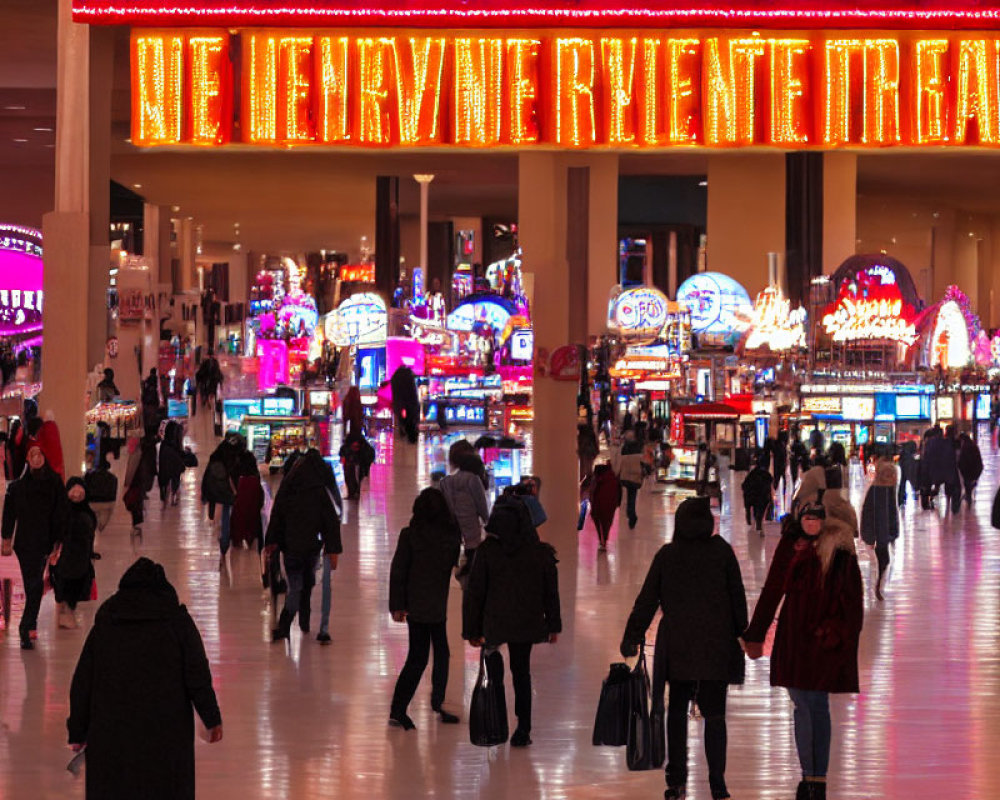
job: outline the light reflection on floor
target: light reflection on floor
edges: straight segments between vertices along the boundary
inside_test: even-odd
[[[535,746],[525,751],[474,748],[464,726],[440,727],[428,709],[428,686],[423,684],[411,710],[419,730],[408,734],[384,726],[392,686],[407,651],[406,629],[388,620],[386,576],[397,532],[407,519],[414,494],[446,458],[447,441],[424,437],[416,448],[382,435],[370,485],[359,503],[350,505],[344,528],[345,554],[334,577],[333,647],[324,648],[295,631],[288,647],[267,642],[272,616],[259,582],[255,552],[236,550],[220,577],[215,532],[196,503],[200,475],[185,475],[179,509],[150,504],[145,535],[137,551],[163,562],[203,632],[224,714],[225,740],[220,746],[197,745],[199,795],[214,798],[561,798],[658,797],[662,791],[662,773],[628,773],[622,751],[589,745],[599,683],[616,654],[623,623],[652,555],[671,531],[675,497],[658,486],[640,493],[638,528],[612,532],[610,553],[599,556],[590,523],[580,536],[577,554],[562,552],[563,601],[569,628],[557,646],[535,648]],[[876,606],[869,593],[861,652],[863,693],[833,701],[835,737],[829,796],[841,798],[987,798],[1000,796],[1000,658],[996,649],[1000,622],[1000,535],[988,525],[998,460],[991,453],[974,507],[953,519],[907,506],[883,605]],[[82,787],[63,770],[67,686],[85,631],[55,631],[50,595],[44,600],[38,651],[23,654],[11,634],[0,637],[0,796],[6,800],[83,797]],[[767,686],[767,661],[748,664],[747,685],[731,692],[728,783],[735,798],[790,799],[798,777],[787,694]],[[739,555],[752,607],[777,541],[777,524],[770,524],[763,539],[743,525],[740,499],[729,493],[736,516],[723,519],[721,530]],[[478,665],[476,652],[460,643],[460,593],[455,585],[450,602],[451,676],[447,705],[464,715]],[[123,508],[100,540],[99,587],[105,598],[133,556]],[[690,798],[709,798],[699,729],[692,723]],[[874,558],[863,551],[860,564],[868,587],[874,575]],[[852,475],[852,499],[859,504],[864,480],[857,468]],[[193,427],[204,438],[208,419],[201,415]],[[89,603],[82,613],[88,625],[96,606]]]

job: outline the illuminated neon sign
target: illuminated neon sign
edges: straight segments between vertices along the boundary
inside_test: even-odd
[[[325,335],[339,347],[352,345],[376,346],[385,346],[388,328],[387,323],[388,319],[385,305],[380,296],[373,293],[359,293],[342,302],[337,311],[327,317]]]
[[[660,290],[650,287],[638,287],[624,290],[614,298],[611,308],[609,327],[622,333],[649,336],[657,336],[666,322],[668,313],[668,298]]]
[[[725,335],[746,329],[752,316],[752,307],[749,296],[743,286],[728,276],[714,272],[702,272],[694,275],[685,280],[678,289],[677,296],[678,303],[688,308],[691,316],[691,328],[694,333]]]
[[[0,298],[0,335],[11,335],[40,331],[42,327],[43,283],[42,234],[36,230],[14,226],[0,225]]]
[[[228,29],[135,29],[131,35],[133,144],[222,146],[235,139],[248,145],[375,147],[450,146],[464,148],[512,147],[654,149],[676,147],[772,147],[1000,146],[1000,93],[995,85],[1000,61],[1000,39],[996,35],[949,32],[868,36],[857,33],[674,31],[641,29],[642,35],[554,29],[504,34],[500,32],[384,29],[367,31],[253,28],[232,32]]]
[[[790,300],[785,298],[780,288],[770,286],[758,294],[754,307],[751,327],[745,345],[746,349],[756,349],[766,347],[775,352],[806,347],[805,325],[806,321],[806,311],[801,307],[792,310]]]
[[[911,346],[918,338],[914,322],[915,309],[904,301],[893,273],[876,265],[859,271],[854,278],[843,281],[837,299],[825,309],[822,319],[823,328],[834,342],[841,343],[855,341],[888,340]]]

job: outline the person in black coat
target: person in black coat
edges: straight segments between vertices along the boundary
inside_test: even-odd
[[[44,574],[47,561],[61,540],[65,529],[67,512],[67,500],[65,490],[59,477],[47,464],[41,448],[33,442],[28,446],[25,470],[22,475],[8,486],[2,515],[2,555],[8,556],[13,552],[18,558],[25,594],[25,604],[19,628],[21,649],[31,650],[36,637],[37,619],[44,589]]]
[[[709,497],[694,497],[683,501],[676,511],[673,541],[661,548],[655,556],[626,625],[620,649],[624,658],[636,655],[658,608],[663,611],[657,634],[654,662],[653,698],[654,710],[662,710],[664,682],[670,683],[667,722],[668,757],[666,798],[683,798],[687,777],[687,710],[695,695],[705,722],[704,738],[712,798],[729,798],[725,781],[726,741],[725,707],[728,685],[744,683],[745,659],[738,640],[748,624],[746,597],[738,561],[728,542],[715,535]]]
[[[348,500],[360,499],[361,484],[368,476],[375,457],[375,451],[360,429],[356,429],[346,436],[339,452],[343,466],[345,483],[348,491]]]
[[[905,504],[907,492],[906,488],[908,483],[914,493],[919,492],[919,477],[918,473],[919,465],[916,442],[910,440],[902,443],[900,450],[899,461],[900,477],[897,496],[897,502],[900,507]]]
[[[971,507],[973,491],[983,471],[983,461],[978,446],[969,434],[963,432],[959,437],[959,449],[957,461],[957,465],[964,489],[964,495],[967,505]]]
[[[860,536],[863,541],[874,548],[878,566],[878,575],[875,588],[876,600],[883,601],[882,588],[884,576],[890,561],[890,547],[899,536],[899,528],[896,477],[896,468],[890,456],[880,454],[876,462],[874,480],[863,501],[860,525]]]
[[[934,426],[928,433],[921,458],[921,494],[922,506],[925,510],[933,507],[933,499],[942,485],[945,489],[946,509],[950,506],[952,513],[958,513],[961,506],[961,490],[957,462],[956,442],[942,435],[940,427]]]
[[[93,549],[98,519],[88,504],[84,479],[72,476],[67,482],[68,511],[57,562],[50,570],[56,601],[58,605],[58,623],[60,628],[77,628],[77,623],[74,614],[78,602],[89,601],[94,577],[93,563],[94,553]]]
[[[202,640],[195,624],[166,577],[162,566],[141,557],[122,575],[118,592],[101,605],[79,658],[70,689],[70,712],[67,722],[69,744],[76,750],[86,745],[86,792],[88,798],[142,798],[146,800],[192,800],[195,796],[194,720],[192,706],[208,730],[210,743],[222,740],[222,721]]]
[[[395,370],[390,379],[393,409],[399,430],[404,431],[410,443],[417,443],[420,408],[415,376],[412,370],[407,365],[402,365]]]
[[[285,602],[277,627],[272,632],[272,641],[288,640],[292,622],[301,609],[299,624],[304,633],[309,631],[308,603],[315,580],[315,573],[321,549],[329,559],[331,570],[336,569],[338,556],[342,551],[340,524],[328,487],[330,479],[329,467],[314,448],[296,459],[290,472],[283,480],[273,504],[265,540],[265,551],[269,556],[277,550],[283,556],[288,585]]]
[[[773,473],[773,488],[777,490],[781,481],[785,478],[788,462],[788,455],[787,432],[781,430],[776,439],[770,440],[770,444],[772,453]]]
[[[169,421],[166,426],[163,439],[159,447],[157,474],[161,501],[165,509],[169,497],[171,505],[177,505],[180,480],[185,469],[183,447],[183,429],[176,421]]]
[[[773,501],[772,476],[759,461],[744,479],[741,485],[743,495],[747,526],[751,525],[751,511],[757,531],[763,535],[762,524],[768,507]]]
[[[432,677],[431,707],[445,723],[458,723],[458,717],[442,709],[447,684],[450,653],[447,638],[446,624],[449,583],[460,552],[461,532],[442,493],[435,488],[423,489],[415,500],[409,525],[401,531],[390,569],[389,594],[389,610],[395,622],[406,622],[409,630],[409,649],[405,663],[396,683],[390,713],[390,723],[409,730],[415,727],[407,711],[428,661],[430,646],[434,647],[434,663]]]
[[[803,472],[809,468],[808,460],[809,456],[808,450],[796,431],[790,449],[790,470],[792,489],[798,480],[800,470]]]
[[[557,561],[553,547],[539,540],[526,506],[515,496],[508,496],[495,504],[486,526],[487,538],[478,546],[463,598],[463,637],[473,645],[494,649],[503,643],[508,645],[518,725],[509,743],[516,748],[530,745],[531,716],[532,710],[530,660],[532,645],[543,642],[555,643],[562,629],[558,588]],[[489,679],[503,682],[502,662],[498,659],[486,658]]]

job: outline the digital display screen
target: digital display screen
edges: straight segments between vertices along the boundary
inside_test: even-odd
[[[262,398],[261,409],[262,416],[290,416],[294,414],[295,410],[295,402],[293,398],[279,397],[267,397]]]
[[[980,393],[977,397],[975,416],[977,420],[988,420],[990,416],[991,406],[991,396],[987,393]]]
[[[896,395],[896,417],[899,419],[921,419],[930,415],[924,413],[924,407],[927,402],[926,396],[916,395]]]
[[[518,329],[511,334],[510,341],[510,355],[513,360],[530,361],[533,356],[533,331],[530,329]]]

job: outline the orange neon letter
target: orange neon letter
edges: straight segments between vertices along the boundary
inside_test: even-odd
[[[536,39],[512,39],[507,41],[506,72],[508,76],[509,96],[509,129],[507,137],[509,144],[515,145],[535,143],[538,139],[538,125],[536,103],[538,91],[538,57],[540,41]]]
[[[771,39],[770,44],[770,143],[777,145],[791,145],[807,143],[809,139],[807,119],[807,110],[804,99],[808,77],[808,65],[807,56],[811,49],[810,41],[803,39]]]
[[[183,69],[184,36],[145,32],[133,34],[132,41],[133,76],[132,81],[132,142],[140,146],[180,143],[182,137]]]
[[[947,142],[945,83],[943,60],[949,48],[949,42],[945,39],[917,40],[914,45],[913,79],[914,91],[913,116],[914,144],[937,144]]]
[[[318,117],[317,127],[319,140],[327,144],[350,141],[349,115],[348,111],[350,98],[348,65],[349,37],[320,36],[316,41],[317,57],[315,66],[318,79],[319,93],[317,105]]]
[[[224,108],[228,106],[228,100],[230,88],[228,80],[228,40],[225,35],[212,36],[191,36],[188,41],[191,91],[191,140],[192,144],[217,145],[229,142],[230,134],[228,120],[224,120]]]
[[[755,136],[755,81],[757,60],[764,55],[766,43],[760,37],[727,39],[711,38],[704,42],[704,90],[705,106],[704,132],[706,144],[752,144]]]
[[[445,47],[445,38],[414,38],[396,40],[394,48],[397,101],[400,143],[406,145],[435,143],[440,141],[439,113],[440,109],[442,70]]]
[[[896,39],[879,39],[865,41],[864,82],[864,123],[862,141],[871,144],[897,144],[900,140],[899,107],[899,45]]]
[[[668,129],[668,141],[672,144],[696,144],[698,139],[697,128],[697,117],[698,99],[696,95],[696,87],[698,83],[698,68],[697,57],[699,53],[700,39],[667,39],[667,59],[669,106]]]
[[[641,70],[641,86],[636,89],[638,100],[639,137],[644,146],[658,146],[662,140],[661,122],[662,118],[661,79],[660,53],[662,44],[661,39],[644,38],[641,42],[642,65]]]
[[[245,36],[243,73],[244,78],[243,109],[243,139],[249,143],[274,143],[277,139],[277,96],[278,40],[275,35],[264,33],[250,33]]]
[[[568,144],[575,147],[592,144],[596,141],[596,129],[593,92],[595,72],[594,67],[594,46],[592,40],[580,38],[557,38],[555,44],[556,75],[555,86],[555,142],[561,144]]]
[[[313,39],[308,36],[286,36],[279,39],[282,90],[284,95],[283,126],[284,134],[281,138],[290,143],[311,141],[316,136],[310,113],[311,101]]]
[[[604,92],[603,114],[604,118],[604,141],[613,145],[632,144],[635,140],[635,109],[634,96],[637,39],[603,38],[600,40],[602,57],[601,63]]]
[[[356,121],[358,142],[380,145],[389,143],[391,136],[388,110],[388,83],[386,73],[389,63],[389,50],[395,46],[394,38],[368,38],[357,39],[359,93],[358,94],[359,110]]]
[[[496,38],[457,38],[454,44],[455,63],[454,78],[453,143],[478,146],[495,146],[501,142],[503,47],[503,40]]]
[[[997,56],[996,41],[983,39],[969,40],[963,39],[958,42],[955,71],[956,83],[955,108],[952,139],[955,144],[968,143],[969,135],[968,127],[970,119],[975,118],[978,129],[978,144],[996,144],[998,139]]]

